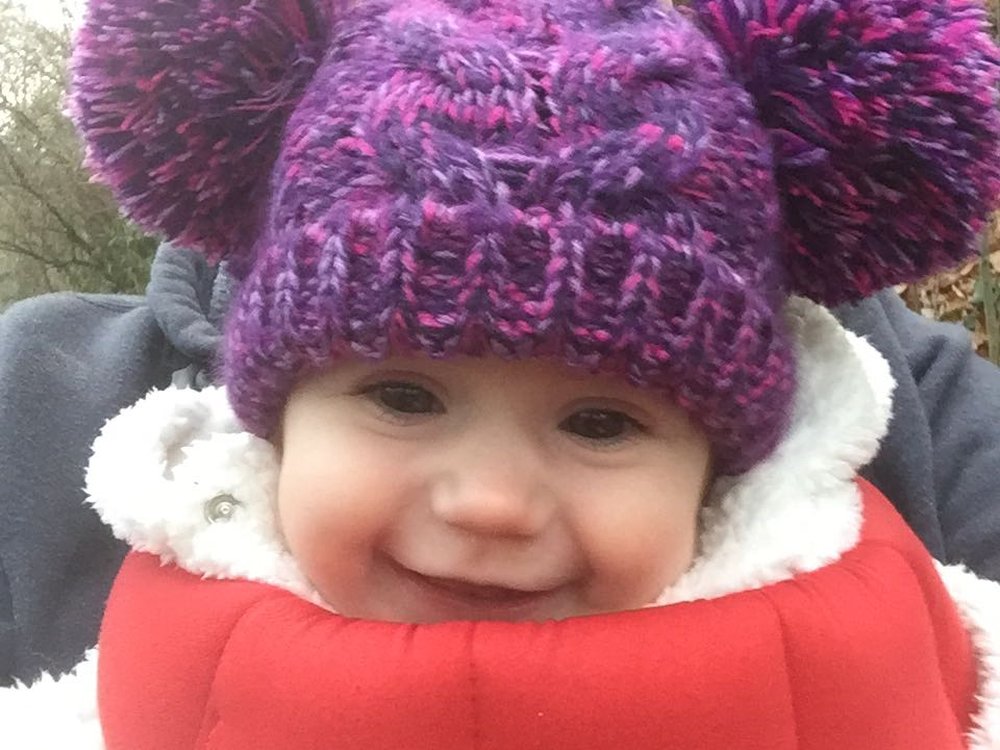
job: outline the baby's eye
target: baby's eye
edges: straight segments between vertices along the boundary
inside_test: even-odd
[[[634,432],[642,430],[642,426],[638,421],[621,411],[602,409],[585,409],[576,412],[564,420],[559,426],[561,430],[586,439],[596,441],[612,442],[626,438]]]
[[[393,381],[374,384],[365,390],[365,394],[383,408],[393,413],[408,415],[418,415],[443,413],[444,409],[443,404],[435,395],[425,388],[414,383],[398,382]]]

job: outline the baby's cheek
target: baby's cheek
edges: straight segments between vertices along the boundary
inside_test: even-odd
[[[697,497],[690,502],[667,499],[660,483],[648,485],[641,481],[636,481],[622,491],[606,497],[607,502],[582,525],[590,566],[594,572],[592,594],[600,610],[631,609],[651,604],[687,571],[693,561],[697,546]]]
[[[308,574],[315,543],[314,537],[320,536],[323,531],[316,526],[323,523],[325,518],[322,495],[312,491],[313,483],[306,478],[296,475],[283,466],[277,494],[277,524],[286,548],[299,563],[300,567]]]
[[[278,523],[287,548],[305,574],[325,599],[338,610],[359,596],[371,574],[376,546],[389,520],[385,491],[386,471],[374,472],[353,466],[351,470],[338,462],[328,460],[324,465],[313,461],[306,465],[289,462],[283,463],[277,498]]]

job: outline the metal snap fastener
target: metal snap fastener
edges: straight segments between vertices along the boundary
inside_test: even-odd
[[[221,494],[216,496],[206,504],[204,513],[206,520],[210,523],[225,522],[231,520],[242,503],[229,494]]]

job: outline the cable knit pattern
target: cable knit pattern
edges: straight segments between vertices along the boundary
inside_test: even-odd
[[[223,374],[237,415],[257,435],[270,435],[295,380],[349,355],[376,358],[407,351],[437,357],[492,352],[504,357],[552,356],[589,370],[616,372],[675,401],[706,429],[721,472],[740,473],[768,455],[786,427],[795,380],[795,359],[776,310],[797,289],[825,303],[855,298],[973,254],[972,233],[1000,190],[996,101],[997,56],[971,0],[699,1],[692,19],[653,0],[461,0],[366,1],[92,0],[74,59],[74,111],[97,173],[144,224],[230,260],[242,283],[227,329]]]
[[[737,471],[767,455],[784,427],[795,367],[773,306],[782,299],[774,238],[778,217],[770,148],[745,91],[732,83],[711,43],[685,19],[653,4],[603,6],[590,17],[573,4],[487,3],[466,15],[449,4],[417,2],[376,11],[370,5],[341,20],[344,30],[289,123],[276,172],[271,214],[229,331],[225,372],[235,408],[250,429],[267,435],[284,396],[304,370],[324,368],[348,353],[376,359],[402,349],[439,357],[490,352],[506,357],[556,356],[585,369],[621,371],[637,384],[656,388],[698,417],[713,436],[722,465]]]

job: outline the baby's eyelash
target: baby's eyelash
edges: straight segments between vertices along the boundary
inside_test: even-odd
[[[398,380],[387,380],[364,385],[357,390],[357,395],[367,398],[384,414],[398,421],[410,419],[444,412],[444,406],[441,401],[432,391],[417,383]]]
[[[619,409],[603,408],[585,408],[575,412],[560,423],[560,429],[580,439],[599,447],[611,447],[635,438],[636,434],[648,433],[649,427],[629,414]]]

